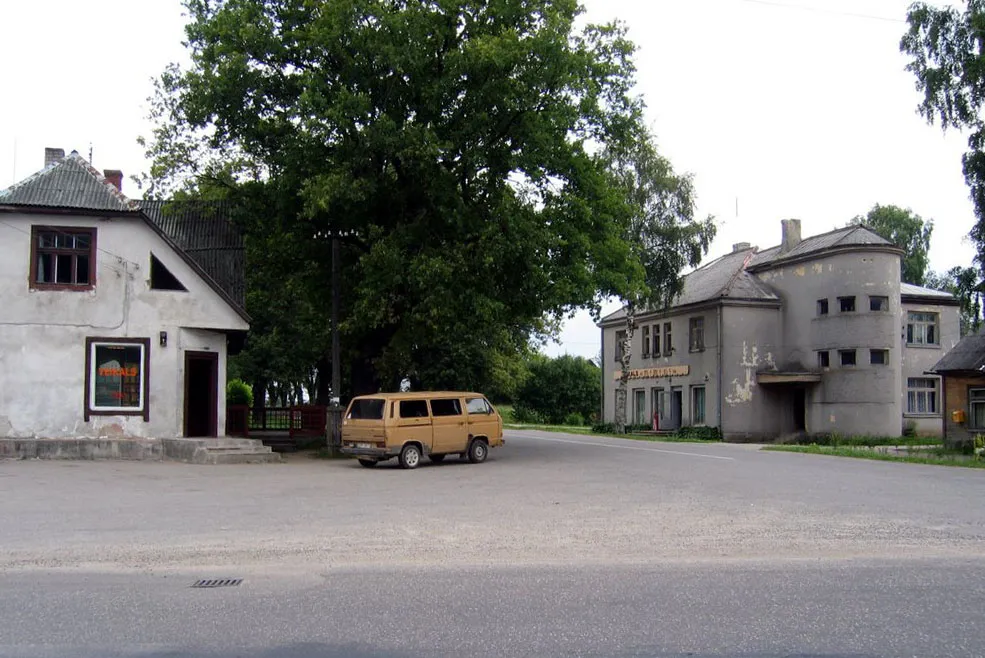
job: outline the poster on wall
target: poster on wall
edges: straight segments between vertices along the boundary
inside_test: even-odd
[[[94,395],[94,408],[140,408],[142,349],[142,345],[96,345],[94,350],[96,363]]]

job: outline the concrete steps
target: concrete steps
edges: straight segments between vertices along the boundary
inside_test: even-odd
[[[164,454],[166,458],[197,464],[211,464],[276,463],[281,461],[281,457],[257,439],[223,437],[225,438],[188,438],[164,440]]]
[[[136,460],[156,461],[169,460],[201,464],[277,463],[282,461],[280,455],[257,439],[235,438],[231,437],[214,438],[140,439],[131,438],[111,439],[79,439],[37,438],[19,439],[0,437],[0,459],[12,458],[19,459]]]

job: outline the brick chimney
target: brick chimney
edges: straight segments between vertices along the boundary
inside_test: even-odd
[[[782,240],[780,254],[787,253],[796,247],[801,241],[801,220],[797,219],[786,219],[781,221],[782,231]]]
[[[46,167],[64,158],[65,154],[64,149],[47,147],[45,150],[45,155],[44,166]]]
[[[115,187],[118,191],[122,191],[122,184],[123,174],[122,170],[108,169],[103,171],[105,179]]]
[[[751,248],[751,243],[747,242],[734,243],[732,249],[732,253],[737,253],[741,251],[747,250]]]

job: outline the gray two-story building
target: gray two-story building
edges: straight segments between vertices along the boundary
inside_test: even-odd
[[[668,309],[638,313],[631,348],[631,368],[627,413],[630,423],[672,429],[687,426],[718,426],[727,440],[767,440],[794,433],[898,435],[908,426],[921,434],[940,435],[942,427],[939,378],[926,373],[959,338],[958,302],[952,295],[900,282],[901,250],[866,227],[852,226],[801,240],[799,220],[783,220],[781,245],[761,251],[747,243],[735,244],[732,252],[686,275],[682,292]],[[602,417],[614,421],[621,346],[627,320],[622,309],[602,319],[603,386]]]

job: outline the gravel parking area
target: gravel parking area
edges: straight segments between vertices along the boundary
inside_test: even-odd
[[[452,566],[622,564],[686,561],[770,559],[980,557],[985,555],[985,510],[978,502],[985,496],[985,472],[758,451],[755,446],[711,444],[662,444],[534,432],[509,432],[507,446],[493,451],[487,463],[475,466],[453,460],[408,471],[386,465],[369,471],[348,460],[317,460],[298,455],[281,465],[199,466],[171,463],[0,461],[0,568],[193,569],[227,565],[294,568],[424,564]]]

